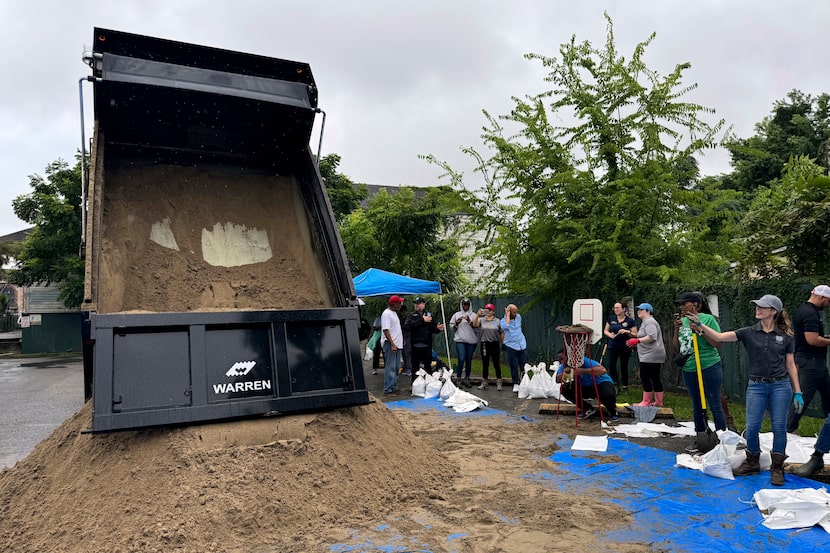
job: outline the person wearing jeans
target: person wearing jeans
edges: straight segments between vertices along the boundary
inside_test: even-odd
[[[702,333],[707,339],[711,338],[719,342],[742,342],[747,353],[750,369],[749,382],[746,397],[746,460],[732,472],[736,475],[756,474],[760,472],[760,446],[759,435],[765,411],[769,408],[773,437],[771,476],[770,484],[780,486],[785,482],[783,466],[786,455],[787,434],[786,423],[788,407],[791,401],[796,412],[803,411],[804,403],[799,385],[798,370],[794,360],[794,343],[791,323],[780,299],[773,295],[768,294],[750,302],[755,304],[755,317],[759,322],[753,326],[740,328],[734,331],[718,332],[706,325],[694,314],[685,314],[693,329]]]
[[[725,413],[721,403],[721,391],[723,379],[723,369],[720,361],[702,370],[703,385],[707,408],[712,413],[716,430],[726,430],[727,426]],[[692,403],[695,432],[702,432],[706,430],[707,421],[704,419],[697,372],[682,370],[682,374],[684,383]],[[686,450],[693,454],[697,449],[696,445]]]
[[[520,380],[519,371],[524,368],[527,361],[527,344],[525,336],[522,329],[522,319],[515,304],[509,304],[505,309],[505,316],[500,322],[500,327],[504,337],[504,344],[510,369],[513,386],[513,392],[518,392]]]
[[[678,343],[680,355],[685,359],[681,366],[683,378],[692,404],[696,432],[705,432],[707,423],[704,419],[697,374],[697,364],[700,364],[707,407],[712,413],[716,430],[727,430],[728,420],[722,399],[723,368],[719,348],[720,344],[709,334],[697,338],[697,358],[694,349],[693,331],[689,317],[695,318],[712,330],[717,332],[721,330],[717,320],[711,312],[704,294],[697,292],[683,292],[675,302],[679,308],[679,317],[675,319],[675,337]],[[685,450],[690,453],[699,452],[699,445],[696,441]]]
[[[458,362],[456,371],[460,386],[472,388],[471,379],[472,358],[479,340],[475,329],[479,326],[479,318],[478,313],[472,310],[470,299],[464,298],[461,302],[459,311],[452,316],[450,325],[454,332],[453,339],[455,343]]]
[[[381,323],[382,335],[381,339],[385,362],[383,394],[398,394],[398,373],[400,366],[404,340],[398,312],[403,302],[403,298],[393,294],[389,299],[389,307],[381,314]]]

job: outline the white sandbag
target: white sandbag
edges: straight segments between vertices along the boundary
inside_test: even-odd
[[[440,399],[445,400],[452,396],[455,392],[456,394],[457,388],[449,377],[443,384],[439,393]]]
[[[418,375],[412,384],[412,396],[425,397],[427,384],[426,375],[425,371],[423,369],[419,369],[417,373]]]
[[[443,382],[439,379],[434,379],[426,384],[425,393],[424,398],[434,398],[439,397],[443,384]]]
[[[724,444],[718,444],[717,446],[702,456],[702,469],[703,473],[712,476],[725,479],[734,480],[734,477],[727,448]]]
[[[826,532],[830,533],[830,494],[823,488],[802,488],[800,489],[761,489],[754,493],[753,499],[759,509],[764,515],[763,525],[771,529],[784,529],[805,528],[820,525]]]
[[[543,399],[547,397],[544,385],[544,378],[541,374],[545,371],[540,371],[538,368],[533,370],[533,374],[527,386],[527,397],[534,399]],[[521,388],[520,390],[520,398],[521,396]]]
[[[518,399],[525,399],[529,397],[529,390],[528,390],[531,380],[530,371],[531,373],[531,367],[526,364],[524,370],[524,374],[519,384],[518,395]]]

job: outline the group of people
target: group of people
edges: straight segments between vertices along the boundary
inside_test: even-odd
[[[460,308],[450,319],[457,359],[454,375],[461,386],[471,388],[472,358],[480,342],[483,378],[479,390],[488,387],[489,369],[491,362],[495,371],[497,390],[502,390],[503,380],[500,360],[502,349],[506,352],[514,392],[518,391],[519,379],[519,370],[527,361],[527,343],[522,328],[521,316],[515,304],[506,305],[504,318],[496,318],[494,305],[490,303],[479,309],[473,310],[469,298],[460,301]],[[426,311],[426,299],[417,296],[414,301],[414,311],[401,318],[398,314],[404,301],[400,296],[394,295],[389,298],[387,307],[376,322],[381,334],[378,346],[382,349],[385,365],[383,394],[398,394],[398,376],[405,349],[408,348],[411,361],[411,375],[413,382],[419,369],[432,371],[432,335],[444,331],[445,326]],[[373,364],[374,371],[379,365]],[[374,363],[378,363],[376,355]]]
[[[760,472],[760,447],[759,434],[765,413],[769,410],[773,440],[771,455],[771,484],[784,485],[783,465],[786,458],[787,432],[796,432],[805,404],[809,404],[816,392],[820,394],[825,421],[809,461],[794,472],[800,476],[809,477],[823,467],[823,456],[830,451],[830,376],[827,371],[826,356],[830,338],[824,335],[820,311],[830,303],[830,286],[820,285],[813,289],[808,300],[799,307],[792,322],[781,301],[777,296],[768,294],[754,301],[756,324],[723,333],[717,326],[695,314],[685,315],[692,329],[707,339],[717,343],[738,341],[744,345],[749,361],[750,372],[746,398],[746,460],[733,472],[737,475],[756,474]]]
[[[734,472],[737,476],[760,473],[760,431],[765,412],[769,412],[773,436],[771,484],[783,486],[788,432],[796,432],[804,409],[818,392],[825,420],[809,462],[795,472],[808,478],[823,467],[823,456],[830,451],[830,374],[827,370],[826,358],[830,337],[825,335],[820,313],[830,302],[830,285],[820,285],[811,290],[810,296],[798,309],[792,321],[778,296],[767,294],[753,301],[756,324],[734,330],[722,331],[703,293],[694,291],[681,294],[676,300],[679,310],[674,320],[674,334],[680,353],[673,361],[681,370],[692,405],[695,430],[699,437],[708,431],[707,408],[712,414],[716,431],[734,427],[723,390],[723,366],[719,348],[723,342],[741,342],[746,350],[750,371],[746,397],[746,459]],[[560,366],[556,376],[564,396],[584,401],[578,406],[584,418],[596,412],[584,399],[594,397],[608,410],[611,420],[617,420],[616,393],[628,387],[628,365],[633,349],[637,349],[643,393],[639,406],[663,406],[664,393],[660,372],[667,356],[663,335],[650,303],[636,305],[638,323],[627,313],[625,304],[617,301],[604,327],[608,354],[607,367],[586,357],[581,366],[571,367],[563,349],[559,353]],[[470,387],[471,363],[477,344],[481,343],[483,378],[480,388],[487,388],[490,362],[494,366],[499,390],[501,385],[500,350],[506,350],[514,391],[518,391],[520,369],[527,361],[527,345],[518,308],[512,303],[505,308],[504,318],[497,318],[493,303],[474,311],[468,298],[463,300],[451,320],[457,357],[456,375],[462,386]],[[383,348],[387,367],[384,378],[384,393],[395,393],[405,328],[410,336],[414,367],[430,367],[432,335],[444,329],[425,311],[423,298],[415,298],[415,309],[402,324],[396,313],[404,299],[393,295],[381,318]],[[700,452],[703,446],[697,439],[686,450],[691,453]],[[569,373],[579,377],[575,387]],[[581,386],[579,399],[576,386]]]

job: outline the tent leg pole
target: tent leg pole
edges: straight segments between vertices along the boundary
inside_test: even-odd
[[[442,315],[442,321],[444,324],[444,332],[446,348],[448,360],[448,367],[452,372],[452,358],[449,345],[448,334],[444,306],[443,298],[443,294],[439,295],[441,307]]]

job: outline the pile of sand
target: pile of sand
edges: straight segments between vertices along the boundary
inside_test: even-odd
[[[331,538],[329,528],[377,524],[395,509],[431,501],[455,471],[423,473],[415,467],[446,466],[448,461],[439,451],[420,442],[382,403],[322,413],[170,429],[100,434],[80,433],[91,425],[89,404],[38,445],[26,459],[0,473],[0,550],[20,552],[103,552],[310,551]]]

